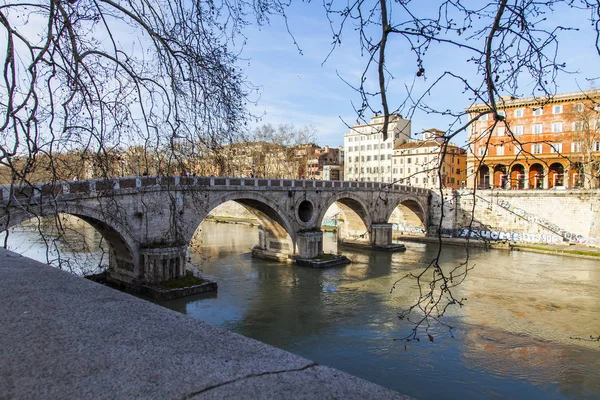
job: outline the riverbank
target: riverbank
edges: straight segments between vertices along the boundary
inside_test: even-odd
[[[0,346],[3,350],[0,365],[0,385],[2,397],[17,399],[174,398],[188,399],[225,398],[327,398],[352,399],[409,398],[385,388],[246,337],[213,326],[203,322],[24,257],[0,248]]]
[[[578,258],[593,259],[600,260],[600,248],[590,247],[576,244],[566,245],[524,244],[519,244],[507,242],[485,242],[474,239],[468,241],[462,238],[452,238],[442,237],[442,243],[446,245],[481,248],[494,249],[512,251],[520,251],[556,255],[560,255]],[[393,238],[405,242],[430,243],[439,243],[438,237],[432,237],[401,235]]]

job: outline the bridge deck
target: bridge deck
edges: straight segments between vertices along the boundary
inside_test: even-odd
[[[40,183],[29,186],[17,186],[13,188],[9,185],[1,185],[0,190],[0,201],[6,201],[12,197],[17,200],[57,196],[68,194],[106,194],[123,190],[147,189],[171,187],[176,189],[195,188],[208,188],[215,190],[226,188],[234,188],[284,190],[327,190],[331,191],[352,190],[384,191],[395,193],[411,193],[423,195],[429,193],[428,189],[409,186],[376,182],[348,181],[300,180],[290,179],[237,178],[227,177],[186,177],[172,176],[164,177],[145,176],[141,177],[131,177],[47,183]]]

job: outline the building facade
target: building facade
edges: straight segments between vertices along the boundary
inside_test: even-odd
[[[382,131],[384,118],[380,116],[372,117],[369,124],[353,126],[350,131],[344,135],[344,179],[357,181],[394,182],[392,171],[392,157],[394,153],[394,148],[409,141],[411,137],[411,121],[403,119],[400,115],[392,114],[388,126],[388,137],[384,141]]]
[[[526,98],[522,99],[499,98],[498,102],[499,118],[494,118],[486,104],[476,104],[466,109],[471,120],[480,117],[471,126],[469,133],[469,146],[467,160],[468,175],[467,186],[471,188],[530,189],[572,188],[576,187],[597,188],[599,184],[600,142],[600,90],[561,94],[549,99]]]
[[[334,148],[327,146],[321,148],[317,148],[314,153],[313,156],[308,159],[308,170],[307,179],[339,180],[339,172],[336,179],[331,178],[332,174],[328,174],[328,178],[324,176],[324,168],[327,166],[332,167],[337,165],[338,169],[343,161],[343,156],[344,152],[342,146]]]
[[[424,132],[424,141],[413,141],[402,144],[394,150],[392,170],[394,181],[402,184],[432,189],[436,189],[441,187],[458,189],[466,186],[466,151],[452,143],[445,146],[441,137],[444,132],[436,129],[431,129]]]

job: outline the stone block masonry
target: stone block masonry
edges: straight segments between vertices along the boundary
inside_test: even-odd
[[[444,219],[441,232],[451,236],[480,238],[493,241],[503,240],[521,243],[544,243],[549,244],[568,243],[585,244],[589,246],[600,246],[600,191],[596,190],[549,191],[529,190],[512,191],[504,190],[479,190],[475,192],[463,190],[464,191],[446,191],[443,196],[433,195],[430,212],[434,226],[439,219],[442,203],[444,207]],[[429,232],[436,232],[431,226]]]

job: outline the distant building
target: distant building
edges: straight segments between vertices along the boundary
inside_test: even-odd
[[[416,186],[431,189],[440,188],[440,181],[443,188],[457,188],[464,187],[466,183],[466,151],[451,143],[444,147],[441,137],[445,132],[435,129],[431,129],[423,132],[424,140],[408,142],[400,145],[394,150],[392,170],[392,174],[394,181],[402,184]]]
[[[344,168],[339,164],[343,158],[343,148],[333,148],[326,146],[322,148],[313,143],[303,144],[295,146],[285,146],[273,143],[258,141],[254,142],[236,143],[218,148],[205,157],[194,159],[185,170],[197,175],[209,175],[239,177],[272,178],[299,179],[323,179],[323,170],[325,166]],[[340,173],[333,172],[328,175],[335,179],[339,179]]]
[[[478,120],[472,124],[469,133],[468,174],[467,187],[514,189],[547,189],[555,187],[581,187],[595,188],[599,186],[600,172],[600,90],[561,94],[550,99],[542,98],[528,98],[520,99],[502,98],[498,100],[499,113],[504,120],[495,121],[486,104],[476,104],[466,109],[471,119],[480,116]]]
[[[307,178],[314,179],[334,180],[336,179],[326,178],[323,176],[324,166],[336,166],[339,168],[343,161],[343,156],[344,152],[342,147],[335,148],[331,148],[328,146],[315,149],[313,156],[308,158],[308,169]]]
[[[400,115],[392,114],[388,127],[388,137],[384,141],[382,131],[384,118],[380,116],[372,117],[369,124],[353,126],[350,131],[344,135],[344,179],[349,180],[362,181],[393,182],[392,167],[392,159],[394,148],[409,141],[411,137],[411,121],[403,119]]]
[[[326,165],[323,167],[322,178],[320,179],[327,180],[344,180],[344,169],[343,165]]]

